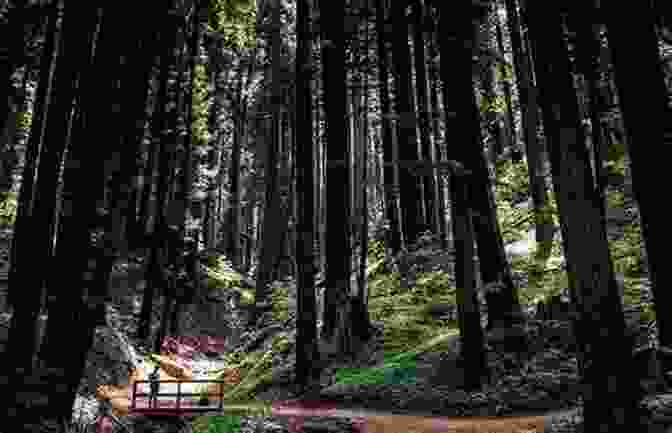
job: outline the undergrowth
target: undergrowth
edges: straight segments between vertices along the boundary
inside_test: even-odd
[[[337,372],[337,381],[344,383],[380,383],[412,380],[414,359],[419,342],[425,342],[449,333],[454,333],[457,327],[456,321],[436,320],[423,313],[427,306],[437,303],[456,304],[455,289],[450,283],[449,276],[444,270],[433,270],[426,272],[417,272],[414,286],[407,290],[401,289],[399,272],[389,272],[384,265],[385,249],[382,237],[376,237],[369,242],[368,259],[369,310],[371,320],[383,324],[385,361],[382,367],[375,369],[342,369]],[[506,161],[498,162],[496,169],[498,178],[495,188],[497,203],[497,213],[505,243],[524,239],[533,222],[532,211],[528,206],[517,206],[528,199],[528,179],[525,165]],[[625,283],[625,302],[630,303],[639,301],[639,290],[635,283],[642,273],[642,260],[640,252],[640,228],[637,223],[625,227],[623,238],[609,242],[615,271],[623,274]],[[568,285],[560,235],[553,239],[551,253],[534,287],[519,287],[519,296],[521,303],[532,304],[557,294]],[[289,307],[287,302],[290,283],[273,283],[271,297],[274,317],[282,321],[287,320]],[[221,259],[211,261],[214,268],[207,275],[219,286],[234,287],[240,283],[233,273],[227,270]],[[508,257],[513,274],[525,275],[536,266],[531,256]],[[609,207],[624,206],[623,193],[611,187],[606,194]],[[549,193],[548,209],[555,225],[559,226],[557,206],[553,198],[553,194]],[[623,173],[624,165],[621,154],[620,159],[610,162],[608,170],[612,173]],[[644,305],[643,319],[653,317],[652,307]],[[254,292],[246,292],[247,302],[254,302]],[[441,351],[447,347],[440,344],[431,350]],[[281,350],[289,350],[289,342],[285,342]]]

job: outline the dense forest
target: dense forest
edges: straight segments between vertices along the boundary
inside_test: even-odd
[[[155,365],[163,380],[194,380],[217,380],[215,393],[199,388],[202,398],[250,407],[286,399],[334,401],[335,385],[351,384],[356,408],[431,413],[454,420],[443,430],[413,426],[418,431],[521,431],[527,413],[579,407],[582,415],[571,432],[664,431],[672,424],[656,414],[672,404],[659,403],[672,385],[672,318],[663,313],[672,300],[664,282],[665,211],[654,174],[664,176],[666,162],[654,151],[672,143],[672,3],[659,0],[632,2],[509,0],[168,0],[137,3],[59,0],[0,0],[0,375],[3,387],[0,431],[109,431],[105,420],[113,418],[117,431],[256,431],[239,418],[183,413],[170,422],[152,415],[133,417],[135,390]],[[558,383],[540,395],[522,382],[543,379],[545,358],[568,364],[549,373]],[[412,427],[378,414],[365,431],[407,433]],[[346,431],[327,424],[308,425],[306,421],[276,431]],[[489,428],[479,416],[507,416],[510,420]],[[82,404],[106,414],[79,418]],[[198,346],[203,339],[222,342],[216,349]],[[528,403],[516,407],[524,387]]]

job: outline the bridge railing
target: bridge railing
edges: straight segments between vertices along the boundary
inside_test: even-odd
[[[159,387],[159,391],[156,393],[148,392],[150,393],[138,392],[138,385],[145,384],[150,384],[153,382],[149,380],[138,380],[133,383],[133,390],[130,409],[131,412],[156,412],[160,413],[183,412],[205,412],[217,410],[222,412],[223,406],[224,386],[225,380],[192,380],[188,381],[178,380],[164,380],[158,381]],[[201,406],[197,404],[193,404],[194,400],[191,400],[191,404],[185,405],[181,405],[181,401],[182,397],[193,397],[206,395],[209,400],[213,396],[206,391],[196,392],[182,392],[182,386],[188,384],[195,384],[193,383],[214,384],[218,384],[219,394],[216,396],[220,402],[215,406],[211,405]],[[160,397],[176,397],[175,406],[161,407],[157,404]],[[177,393],[171,392],[161,392],[161,385],[177,384]],[[138,397],[148,397],[147,406],[138,406],[137,401]],[[156,397],[154,408],[152,405],[152,397]]]

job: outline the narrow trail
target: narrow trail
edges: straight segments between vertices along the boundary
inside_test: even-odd
[[[555,417],[568,417],[577,412],[577,408],[534,413],[518,413],[506,416],[448,417],[424,413],[407,413],[401,414],[390,411],[369,409],[362,407],[349,407],[344,404],[327,400],[307,401],[297,399],[272,403],[258,402],[234,405],[226,404],[223,412],[240,414],[261,413],[277,417],[288,417],[295,432],[301,431],[301,426],[306,418],[343,418],[351,420],[359,429],[359,433],[525,433],[546,431]],[[116,415],[129,415],[133,385],[137,380],[145,380],[148,372],[138,368],[127,387],[120,388],[100,386],[98,397],[108,399]],[[198,404],[198,397],[189,398],[183,397],[180,404],[183,412],[174,411],[175,416],[197,414],[189,411],[189,407],[204,408]],[[207,387],[211,399],[212,415],[217,413],[219,389],[215,383]],[[193,379],[187,370],[175,377],[170,375],[162,368],[160,374],[160,380],[188,380]],[[158,408],[165,409],[177,408],[175,397],[158,398]],[[137,407],[147,407],[147,397],[136,400]],[[175,373],[175,368],[165,359],[160,363]],[[160,393],[176,391],[171,389],[165,390],[163,383]],[[146,383],[139,392],[148,392]],[[187,388],[185,383],[184,392],[196,392]],[[164,416],[171,413],[162,411]]]

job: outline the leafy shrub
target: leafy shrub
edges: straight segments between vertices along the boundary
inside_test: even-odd
[[[18,204],[16,194],[12,193],[4,193],[0,195],[0,226],[12,226],[15,222]]]
[[[283,322],[287,320],[289,316],[288,303],[288,296],[289,288],[280,286],[273,285],[271,294],[272,310],[272,314],[275,319]]]
[[[434,272],[426,272],[428,273],[421,272],[416,275],[416,285],[413,290],[425,298],[430,298],[439,295],[453,294],[455,289],[450,287],[449,275],[443,271],[436,271]]]
[[[194,433],[233,433],[239,431],[241,426],[241,417],[238,415],[210,415],[206,416],[201,416],[192,422],[192,428]]]
[[[384,259],[385,255],[385,245],[383,240],[370,240],[368,247],[368,255],[370,261],[375,261],[379,260]]]

